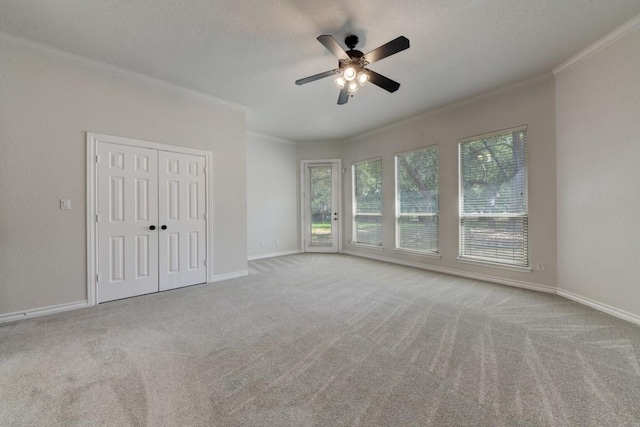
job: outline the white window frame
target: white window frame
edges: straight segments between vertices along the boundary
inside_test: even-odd
[[[528,176],[529,172],[528,159],[528,125],[523,125],[515,127],[504,129],[488,133],[472,136],[458,140],[458,180],[459,192],[458,196],[459,210],[458,226],[459,236],[459,254],[457,260],[461,263],[482,265],[521,272],[531,272],[529,250],[528,251],[529,239],[529,233],[526,234],[527,256],[526,265],[516,265],[507,263],[503,263],[496,260],[479,257],[466,256],[462,254],[463,244],[463,234],[462,227],[464,218],[522,218],[526,219],[528,228],[529,217],[528,188]],[[463,213],[464,205],[464,196],[462,154],[462,148],[463,144],[474,141],[495,136],[518,132],[523,130],[526,134],[527,142],[524,155],[525,177],[525,199],[526,213],[520,214],[507,213],[507,214],[492,213],[488,214],[481,213],[467,214]]]
[[[378,249],[384,249],[384,236],[383,213],[382,215],[383,207],[383,196],[382,192],[383,188],[383,172],[382,157],[375,157],[352,163],[351,171],[352,175],[351,183],[352,187],[352,231],[351,244],[364,247]],[[373,213],[357,213],[356,186],[356,167],[362,164],[371,162],[374,161],[381,161],[380,176],[380,213],[373,214]],[[380,245],[375,245],[367,243],[358,242],[356,239],[357,233],[357,227],[356,218],[357,216],[376,217],[380,217],[381,235]]]
[[[439,250],[439,200],[438,203],[438,213],[420,213],[402,214],[400,211],[400,199],[398,173],[398,157],[416,152],[417,152],[435,149],[438,157],[438,176],[439,174],[439,166],[440,160],[438,143],[402,152],[394,154],[394,168],[395,190],[395,244],[394,251],[403,252],[439,259],[441,258]],[[404,248],[399,246],[399,217],[409,217],[407,216],[427,217],[432,218],[436,217],[438,219],[437,232],[438,240],[435,251],[431,250],[424,250],[409,248]],[[438,177],[438,188],[439,186],[439,175]],[[439,197],[439,187],[438,189],[438,199]]]

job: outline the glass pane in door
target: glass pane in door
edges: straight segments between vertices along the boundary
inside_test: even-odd
[[[309,200],[311,205],[310,210],[311,219],[310,224],[311,230],[311,237],[310,244],[316,246],[332,246],[332,240],[332,169],[331,165],[324,165],[320,166],[309,166],[310,182],[310,195]]]

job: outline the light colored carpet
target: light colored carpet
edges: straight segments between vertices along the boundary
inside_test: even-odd
[[[251,262],[249,277],[125,300],[41,318],[0,325],[0,426],[108,425],[119,426],[230,426],[385,425],[441,426],[608,425],[640,425],[640,328],[556,296],[533,292],[342,255],[297,255]]]

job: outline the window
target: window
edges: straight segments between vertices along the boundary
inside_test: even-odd
[[[460,235],[460,258],[513,266],[528,267],[528,216],[527,193],[526,138],[526,126],[459,141],[460,177],[459,183]]]
[[[382,160],[380,158],[354,163],[352,169],[353,177],[353,229],[352,242],[360,244],[382,247]]]
[[[401,154],[395,157],[396,179],[396,248],[427,253],[438,254],[438,146],[431,147]]]

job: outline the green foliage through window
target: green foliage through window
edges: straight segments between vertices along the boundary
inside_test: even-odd
[[[460,257],[469,258],[517,266],[528,266],[528,212],[527,199],[526,128],[520,128],[460,143],[460,234],[461,238]]]
[[[382,246],[382,162],[381,158],[357,163],[353,165],[353,178],[354,182],[353,189],[353,211],[354,217],[352,242],[377,246]]]
[[[397,199],[396,212],[396,248],[433,253],[438,253],[438,146],[431,147],[396,156],[396,195]]]

